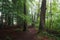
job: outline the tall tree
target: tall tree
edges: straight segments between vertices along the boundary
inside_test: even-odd
[[[25,17],[24,22],[24,27],[23,31],[26,31],[27,22]],[[24,0],[24,14],[26,17],[26,0]]]
[[[10,21],[12,21],[12,17],[11,14],[12,16],[11,4],[9,1],[10,0],[6,0],[5,4],[3,5],[6,5],[4,9],[6,9],[6,11],[5,18],[7,22],[7,23],[10,27],[12,22]],[[7,10],[8,10],[8,11],[7,12]],[[6,18],[7,18],[8,19],[6,19]]]
[[[45,24],[45,19],[46,7],[46,0],[42,0],[41,11],[40,16],[40,20],[39,31],[40,33],[40,30],[44,30]]]
[[[2,16],[2,21],[5,20],[5,24],[10,26],[12,24],[11,20],[12,22],[12,6],[10,2],[8,1],[10,0],[2,0],[2,13],[1,18]]]

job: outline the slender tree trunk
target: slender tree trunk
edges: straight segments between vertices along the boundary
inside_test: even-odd
[[[7,20],[9,26],[10,24],[10,16],[9,13],[7,17],[8,17]]]
[[[26,23],[26,19],[25,17],[24,23],[24,27],[23,31],[26,31],[27,21]],[[24,14],[26,17],[26,0],[24,2]]]
[[[46,7],[46,0],[42,0],[41,10],[40,19],[39,31],[40,33],[40,30],[44,30],[45,24],[45,19]]]

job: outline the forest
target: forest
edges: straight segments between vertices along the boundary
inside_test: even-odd
[[[0,40],[60,40],[60,15],[59,17],[60,13],[60,0],[0,0]]]

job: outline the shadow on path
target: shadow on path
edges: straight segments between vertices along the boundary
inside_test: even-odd
[[[2,29],[4,30],[0,30],[0,40],[36,40],[36,34],[35,36],[36,32],[35,28],[29,28],[28,31],[24,32],[22,32],[18,31],[18,32],[11,29],[7,30]]]

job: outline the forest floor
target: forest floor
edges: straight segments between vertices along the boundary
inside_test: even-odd
[[[57,39],[53,38],[48,39],[48,37],[46,36],[37,36],[36,34],[37,32],[35,28],[29,28],[28,31],[22,32],[24,31],[15,31],[12,29],[6,29],[8,30],[4,29],[1,29],[0,32],[0,40],[55,40]]]

